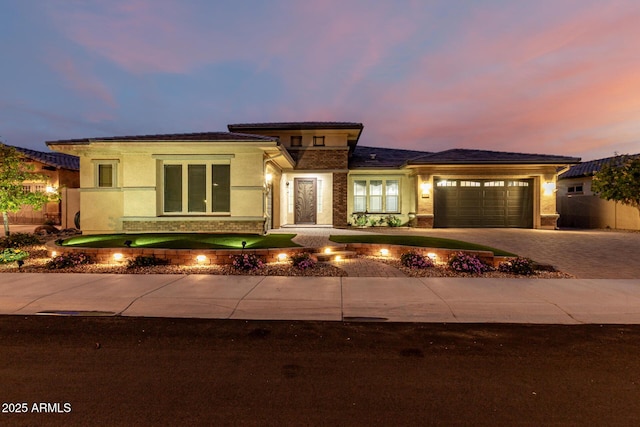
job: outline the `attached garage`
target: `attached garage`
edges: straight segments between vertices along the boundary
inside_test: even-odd
[[[533,228],[533,179],[444,179],[435,177],[434,182],[434,227],[441,227],[500,228],[504,227],[519,228]]]

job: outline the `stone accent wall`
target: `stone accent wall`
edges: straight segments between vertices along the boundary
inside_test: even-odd
[[[302,150],[290,150],[291,157],[296,161],[296,170],[307,169],[311,170],[332,169],[348,169],[348,150],[316,149],[304,149]]]
[[[558,214],[554,214],[550,215],[541,215],[540,218],[540,228],[545,229],[554,229],[557,227],[557,223],[559,216]]]
[[[262,234],[264,231],[264,220],[260,221],[240,221],[218,220],[196,221],[190,221],[187,217],[186,219],[167,221],[159,221],[151,219],[144,221],[123,221],[123,232],[219,232],[242,233],[251,233]]]
[[[434,224],[434,219],[433,215],[417,215],[416,219],[417,227],[418,228],[433,228]]]
[[[347,186],[347,173],[333,173],[333,227],[347,227],[347,199],[348,195]]]

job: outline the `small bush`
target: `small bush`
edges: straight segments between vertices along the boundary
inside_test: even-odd
[[[29,253],[23,250],[14,248],[8,248],[0,251],[0,263],[7,263],[21,261],[25,259],[29,256]]]
[[[530,259],[521,257],[517,257],[517,258],[501,263],[497,269],[501,272],[514,274],[521,275],[531,275],[535,273],[534,262]]]
[[[35,235],[27,233],[15,233],[1,239],[0,240],[0,248],[16,248],[37,245],[41,244],[40,239]]]
[[[405,266],[414,269],[419,269],[433,267],[434,264],[431,258],[424,256],[415,252],[409,252],[401,254],[401,263]]]
[[[386,222],[389,227],[398,227],[402,225],[402,220],[398,217],[394,215],[390,215],[385,218],[385,220]]]
[[[232,260],[232,264],[235,269],[247,271],[256,270],[260,269],[264,267],[264,263],[261,258],[254,254],[240,254],[236,255],[229,255]]]
[[[352,219],[353,220],[352,224],[355,226],[365,226],[367,225],[369,220],[369,216],[365,213],[356,213],[358,214],[353,214]]]
[[[127,268],[131,269],[139,267],[159,266],[168,265],[170,260],[158,258],[152,255],[150,256],[139,255],[133,259],[129,259],[127,263]]]
[[[48,261],[46,265],[47,269],[57,269],[70,268],[82,265],[94,263],[94,259],[89,255],[85,253],[81,252],[72,252],[70,253],[65,253],[57,256]]]
[[[467,254],[463,252],[458,252],[449,260],[448,264],[451,269],[457,272],[463,273],[480,274],[491,270],[491,268],[480,260],[477,256]]]
[[[302,270],[312,268],[316,265],[316,261],[312,258],[309,253],[304,252],[304,253],[295,254],[291,256],[291,262],[293,266],[298,268]]]
[[[370,217],[369,220],[369,225],[372,227],[381,226],[383,225],[385,220],[381,217]]]

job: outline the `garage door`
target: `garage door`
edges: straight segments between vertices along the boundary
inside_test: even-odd
[[[490,180],[478,179],[454,180],[436,179],[434,195],[434,227],[500,227],[533,228],[533,180]]]

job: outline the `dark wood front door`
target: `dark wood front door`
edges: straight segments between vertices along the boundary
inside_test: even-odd
[[[316,224],[317,199],[316,196],[316,178],[295,178],[294,181],[295,192],[294,196],[295,200],[294,207],[294,220],[296,224]]]

